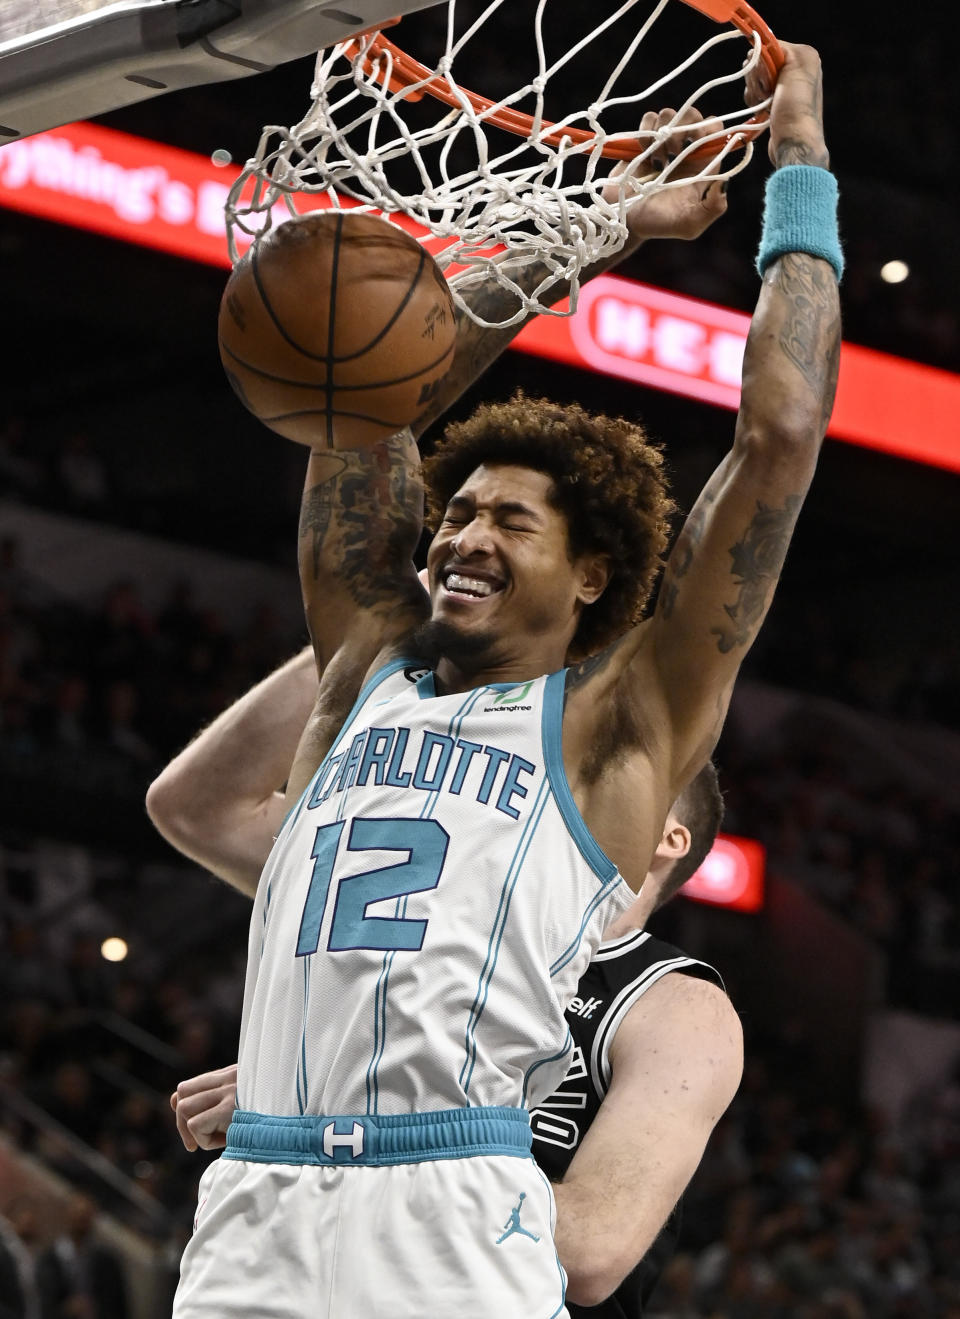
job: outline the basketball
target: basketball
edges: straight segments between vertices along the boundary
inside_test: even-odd
[[[456,326],[449,288],[435,261],[414,238],[394,225],[369,214],[329,210],[287,220],[259,241],[236,265],[225,287],[219,314],[219,353],[231,385],[245,407],[276,433],[308,446],[364,445],[374,442],[409,425],[429,403],[452,361]]]

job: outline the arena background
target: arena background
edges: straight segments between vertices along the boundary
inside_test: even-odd
[[[0,1260],[30,1257],[48,1278],[57,1234],[71,1231],[78,1248],[96,1207],[102,1293],[91,1307],[64,1297],[41,1314],[160,1319],[168,1306],[203,1158],[181,1151],[166,1099],[177,1080],[235,1058],[247,911],[244,900],[180,860],[151,831],[142,803],[150,776],[205,722],[305,640],[293,562],[303,451],[261,430],[230,395],[216,354],[215,323],[224,270],[0,207],[4,371],[0,461]],[[960,947],[956,880],[960,858],[960,696],[956,541],[960,420],[938,415],[953,444],[942,467],[828,439],[769,621],[745,668],[718,756],[730,833],[761,841],[767,853],[765,906],[748,914],[677,900],[656,930],[719,966],[745,1024],[747,1073],[688,1196],[684,1240],[651,1313],[729,1319],[905,1319],[960,1316]],[[960,95],[944,20],[929,10],[922,25],[890,4],[796,7],[772,0],[761,10],[779,36],[814,43],[824,56],[828,145],[842,191],[845,341],[960,373],[956,226]],[[686,510],[732,438],[731,411],[510,351],[453,410],[523,388],[635,417],[666,443],[677,501]],[[105,126],[208,156],[218,148],[243,161],[265,122],[293,123],[305,108],[311,60],[251,79],[178,93],[104,116]],[[749,313],[759,284],[752,266],[766,163],[758,159],[730,190],[730,214],[695,245],[669,243],[642,249],[621,274]],[[879,271],[891,259],[910,267],[903,283],[885,283]],[[127,957],[111,963],[100,952],[107,937],[125,940]],[[499,76],[497,52],[474,78],[487,91]],[[29,1315],[6,1293],[0,1315]]]

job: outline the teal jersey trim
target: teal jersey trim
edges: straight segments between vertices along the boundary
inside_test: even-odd
[[[560,1303],[556,1310],[548,1318],[555,1319],[564,1313],[566,1294],[567,1274],[563,1268],[558,1254],[554,1245],[554,1251],[561,1292]],[[552,1197],[553,1193],[549,1180],[541,1169],[537,1166],[537,1174],[548,1188]]]
[[[333,756],[345,729],[349,727],[362,707],[372,694],[386,679],[399,670],[412,665],[410,658],[398,657],[378,669],[365,683],[327,752],[301,796],[286,814],[278,832],[278,840],[291,818],[298,816],[305,802],[312,793],[318,778]]]
[[[485,1008],[491,982],[493,978],[508,917],[512,896],[549,799],[549,784],[544,780],[540,786],[505,877],[492,930],[488,942],[488,947],[467,1026],[465,1038],[465,1058],[458,1079],[468,1095],[477,1056],[476,1031]]]
[[[417,692],[421,700],[435,698],[437,694],[436,689],[434,672],[430,670],[421,677],[415,684]]]
[[[563,1048],[554,1054],[540,1060],[532,1065],[525,1074],[523,1089],[523,1102],[526,1106],[530,1080],[536,1070],[545,1065],[559,1060],[572,1051],[574,1045],[572,1034],[568,1028],[565,1042]]]
[[[562,755],[562,733],[563,703],[567,669],[551,673],[546,680],[543,703],[542,743],[548,779],[562,817],[580,853],[599,879],[607,883],[617,875],[617,868],[601,849],[589,831],[574,800],[566,775]]]
[[[576,953],[587,925],[599,905],[610,897],[624,881],[616,874],[611,880],[606,881],[601,889],[590,902],[585,910],[576,938],[553,964],[550,969],[551,979],[564,968]]]

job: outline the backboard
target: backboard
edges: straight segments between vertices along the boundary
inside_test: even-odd
[[[4,0],[0,10],[0,144],[182,88],[247,77],[308,54],[405,13],[430,7],[441,0],[262,0]]]

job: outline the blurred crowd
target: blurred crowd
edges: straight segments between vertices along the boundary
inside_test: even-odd
[[[808,890],[885,953],[886,995],[887,1004],[936,1016],[955,1015],[960,996],[960,907],[955,880],[960,870],[960,815],[951,781],[920,787],[871,752],[869,744],[852,755],[850,746],[840,747],[829,714],[813,702],[799,705],[797,715],[764,747],[745,744],[733,719],[720,746],[721,779],[726,803],[725,829],[764,841],[771,870]]]
[[[238,695],[293,650],[300,640],[284,634],[267,604],[253,603],[248,626],[239,634],[231,633],[215,610],[196,607],[189,582],[180,582],[156,615],[145,610],[134,582],[118,578],[92,609],[42,590],[21,562],[17,540],[7,536],[0,541],[0,726],[4,759],[26,761],[51,750],[83,759],[88,768],[97,761],[119,765],[138,793],[153,770]]]
[[[7,1214],[0,1214],[0,1319],[127,1319],[131,1312],[121,1255],[102,1243],[97,1234],[98,1205],[94,1198],[79,1191],[70,1200],[63,1230],[49,1241],[43,1236],[35,1209],[27,1198],[14,1202]]]
[[[811,1073],[799,1068],[793,1042],[748,1041],[746,1073],[738,1095],[712,1137],[703,1162],[686,1197],[680,1251],[667,1268],[649,1311],[650,1319],[958,1319],[960,1313],[960,1073],[944,1088],[919,1097],[899,1129],[892,1128],[882,1112],[825,1101]]]
[[[81,931],[72,934],[60,923],[32,923],[20,917],[7,931],[0,980],[0,1125],[20,1151],[33,1153],[132,1227],[156,1239],[190,1233],[200,1161],[189,1157],[176,1138],[168,1097],[180,1079],[235,1060],[242,992],[244,933],[226,923],[222,965],[209,949],[201,961],[151,975],[150,962],[136,946],[128,962],[110,963],[101,956],[99,936]],[[105,1185],[86,1155],[88,1149],[103,1157],[136,1188],[131,1199],[117,1186]],[[58,1125],[49,1131],[34,1109]],[[68,1136],[78,1137],[87,1150],[76,1147]]]

